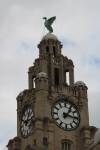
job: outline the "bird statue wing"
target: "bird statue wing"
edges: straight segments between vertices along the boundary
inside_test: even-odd
[[[52,25],[52,24],[56,18],[56,16],[55,16],[53,17],[52,17],[47,20],[48,24],[48,25]]]
[[[49,33],[52,33],[53,32],[53,28],[49,25],[48,24],[47,28],[49,31]]]

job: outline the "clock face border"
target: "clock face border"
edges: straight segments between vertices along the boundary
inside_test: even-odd
[[[78,106],[74,106],[76,105],[72,103],[74,102],[72,102],[67,99],[61,99],[59,100],[54,102],[52,108],[51,109],[51,113],[52,119],[53,119],[55,124],[62,129],[66,131],[72,131],[76,129],[76,127],[77,129],[79,125],[81,120],[80,118],[80,114],[77,107]],[[66,109],[68,109],[67,104],[68,104],[70,108],[71,106],[72,111],[71,109],[71,114],[72,112],[74,115],[74,111],[77,115],[78,116],[71,115],[73,114],[69,115],[68,115],[70,119],[68,120],[69,124],[67,122],[66,124],[66,119],[65,121],[63,116],[61,119],[60,113],[62,113],[62,111],[66,111]],[[57,109],[57,112],[54,112],[54,108]],[[70,124],[71,128],[66,127]],[[61,107],[61,103],[64,103],[62,104],[66,106],[62,106]],[[72,123],[77,125],[73,126],[72,126]],[[59,105],[59,108],[55,107],[58,105]],[[64,125],[65,124],[64,128],[62,125]],[[55,114],[56,117],[54,117]],[[66,112],[65,115],[67,114]],[[77,117],[77,122],[76,120]],[[68,113],[68,110],[67,111]],[[64,113],[63,114],[64,116]],[[73,120],[75,121],[72,121]]]
[[[20,133],[21,133],[21,135],[23,138],[27,138],[30,135],[30,129],[29,129],[29,125],[30,125],[31,121],[34,117],[33,107],[31,105],[26,105],[26,106],[24,106],[23,110],[22,109],[21,122],[20,122]],[[31,109],[32,111],[30,112]],[[24,134],[23,132],[25,132]],[[31,116],[30,116],[31,115]],[[30,117],[31,117],[31,118]],[[26,124],[26,125],[25,125]],[[26,133],[27,132],[27,133]]]

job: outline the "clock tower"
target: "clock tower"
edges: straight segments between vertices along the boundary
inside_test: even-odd
[[[72,60],[67,57],[62,55],[62,44],[54,34],[47,33],[42,39],[38,45],[39,53],[39,58],[35,59],[34,65],[29,68],[28,75],[28,79],[29,87],[18,94],[17,99],[17,136],[9,141],[7,146],[9,150],[86,150],[91,141],[97,128],[89,126],[88,106],[87,87],[85,83],[81,81],[74,82],[74,65]]]

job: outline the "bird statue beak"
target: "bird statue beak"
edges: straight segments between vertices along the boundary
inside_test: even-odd
[[[46,17],[41,18],[44,19],[46,19]]]

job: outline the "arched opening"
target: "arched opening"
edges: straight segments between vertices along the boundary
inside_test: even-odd
[[[36,146],[36,139],[34,139],[34,146]]]
[[[58,68],[54,68],[54,73],[55,85],[59,85],[59,69]]]
[[[35,76],[32,77],[33,80],[32,87],[35,88]]]
[[[53,46],[53,57],[57,56],[56,55],[55,46]]]
[[[70,71],[66,70],[66,83],[69,85],[70,84],[69,79],[69,72]]]
[[[48,131],[48,118],[44,118],[43,123],[44,136],[43,139],[43,146],[46,150],[48,147],[48,133],[47,135]]]
[[[49,53],[49,46],[46,46],[46,52]]]

